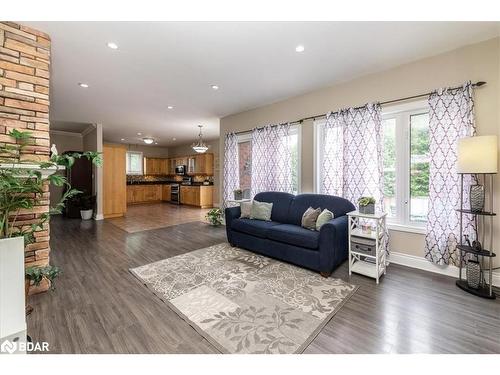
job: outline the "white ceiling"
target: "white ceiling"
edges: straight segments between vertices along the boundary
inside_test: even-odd
[[[372,72],[384,70],[404,63],[500,35],[498,23],[474,22],[246,22],[24,22],[49,34],[52,40],[51,120],[58,129],[70,129],[70,123],[102,123],[106,141],[117,141],[124,137],[127,143],[140,142],[137,132],[154,137],[164,147],[193,141],[198,133],[197,124],[203,124],[205,137],[210,140],[219,136],[219,118],[297,95]],[[111,40],[120,47],[114,51],[105,45]],[[306,46],[303,53],[294,52],[298,44]],[[78,82],[89,83],[87,90],[77,86]],[[217,92],[211,89],[212,83],[221,86]],[[169,104],[174,106],[174,110],[167,110]]]

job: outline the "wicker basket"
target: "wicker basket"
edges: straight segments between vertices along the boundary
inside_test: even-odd
[[[477,289],[479,288],[481,280],[481,268],[479,262],[471,260],[468,260],[466,266],[466,273],[467,283],[470,288]]]

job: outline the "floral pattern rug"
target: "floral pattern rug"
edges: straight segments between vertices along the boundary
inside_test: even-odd
[[[356,286],[334,278],[323,278],[317,273],[222,243],[129,270],[203,336],[224,353],[301,353],[326,324],[356,290]]]

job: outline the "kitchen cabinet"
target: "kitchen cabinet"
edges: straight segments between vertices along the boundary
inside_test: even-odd
[[[127,185],[127,204],[145,203],[152,202],[157,202],[162,200],[162,185],[158,184],[154,184],[150,185]]]
[[[162,200],[165,201],[171,201],[171,185],[162,185]]]
[[[213,175],[214,171],[214,155],[211,153],[205,153],[201,154],[190,155],[182,157],[178,157],[170,158],[167,166],[168,174],[172,175],[175,174],[175,167],[179,165],[187,165],[187,175]]]
[[[183,204],[197,206],[203,208],[208,208],[213,206],[213,186],[180,186],[180,203]]]
[[[153,158],[148,157],[144,158],[144,170],[146,175],[167,175],[169,174],[168,165],[168,159],[162,158]]]
[[[126,187],[126,148],[120,145],[103,144],[103,200],[103,214],[105,218],[118,217],[123,216],[126,211],[127,192]]]

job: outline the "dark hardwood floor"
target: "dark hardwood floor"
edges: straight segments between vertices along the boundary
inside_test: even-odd
[[[28,332],[35,341],[49,341],[51,353],[217,353],[216,349],[128,272],[129,268],[145,264],[225,241],[224,227],[214,228],[200,222],[195,222],[135,233],[129,233],[106,221],[100,222],[53,218],[51,222],[51,263],[60,266],[64,272],[58,280],[55,291],[30,297],[30,301],[36,310],[28,317]],[[378,287],[372,279],[353,275],[349,280],[346,262],[332,275],[361,286],[357,292],[333,318],[304,352],[309,353],[500,353],[500,301],[483,300],[465,293],[456,287],[452,278],[390,264],[387,274]]]

